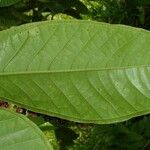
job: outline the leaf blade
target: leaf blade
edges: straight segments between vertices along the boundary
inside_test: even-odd
[[[42,132],[42,131],[38,130],[40,129],[28,119],[25,116],[17,114],[11,111],[4,109],[0,109],[0,125],[1,129],[0,134],[0,147],[5,150],[11,149],[13,149],[11,150],[20,148],[18,149],[24,150],[28,148],[33,149],[35,148],[40,150],[41,149],[46,149],[44,150],[52,149],[52,148],[48,141],[44,136]]]
[[[51,22],[30,24],[1,32],[0,37],[3,37],[0,44],[1,49],[0,54],[0,82],[2,86],[0,92],[0,97],[5,98],[13,102],[24,106],[29,109],[50,115],[51,115],[81,122],[108,123],[122,121],[141,114],[145,114],[149,113],[150,102],[149,87],[149,67],[150,65],[148,44],[150,37],[149,31],[125,26],[107,24],[84,21],[79,22],[75,21],[61,22],[53,21]]]

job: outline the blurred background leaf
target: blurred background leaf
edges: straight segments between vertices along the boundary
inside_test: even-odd
[[[127,121],[123,123],[114,124],[108,125],[95,125],[92,129],[89,138],[85,144],[77,144],[71,149],[78,150],[146,150],[150,149],[150,117],[149,115],[147,116],[135,118],[131,120]]]
[[[19,2],[20,1],[22,0],[0,0],[0,7],[3,7],[12,5]]]

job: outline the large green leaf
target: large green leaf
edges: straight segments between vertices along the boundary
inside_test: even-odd
[[[0,7],[3,7],[12,5],[22,0],[0,0]]]
[[[150,112],[150,50],[149,46],[150,38],[150,32],[145,30],[119,25],[113,25],[88,21],[53,21],[49,22],[45,22],[29,24],[7,30],[0,33],[0,97],[34,111],[40,112],[46,114],[63,118],[80,122],[107,123],[122,121],[138,115],[146,114]]]
[[[25,150],[29,149],[42,150],[52,150],[52,148],[48,141],[44,136],[42,132],[42,130],[41,132],[35,124],[34,124],[28,119],[25,116],[21,115],[15,113],[4,109],[0,109],[0,149],[5,150]]]

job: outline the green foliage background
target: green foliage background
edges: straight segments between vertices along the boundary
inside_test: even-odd
[[[75,19],[93,20],[97,21],[106,22],[114,24],[124,24],[136,27],[139,27],[150,30],[150,0],[0,0],[0,31],[11,27],[16,26],[27,23],[39,21],[52,20]],[[49,141],[54,145],[54,149],[67,150],[65,149],[76,150],[146,150],[150,149],[150,115],[135,118],[131,120],[122,123],[107,125],[103,125],[81,124],[67,121],[56,118],[50,117],[32,112],[30,112],[22,108],[20,108],[11,104],[8,104],[2,101],[0,104],[1,107],[13,107],[14,110],[20,113],[26,114],[29,118],[37,124],[49,139]]]

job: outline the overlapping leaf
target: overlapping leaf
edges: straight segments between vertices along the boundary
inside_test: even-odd
[[[52,148],[47,139],[46,140],[43,134],[42,131],[41,132],[35,124],[34,124],[28,119],[25,116],[16,114],[13,112],[7,110],[1,109],[0,110],[0,149],[5,150],[18,150],[16,149],[23,150],[31,149],[42,150],[52,150]]]
[[[122,121],[138,115],[146,114],[150,112],[150,52],[149,44],[150,38],[150,32],[145,30],[119,25],[112,25],[87,21],[71,21],[63,22],[52,21],[48,22],[36,23],[25,25],[0,32],[0,97],[29,109],[46,114],[80,122],[107,123]]]

